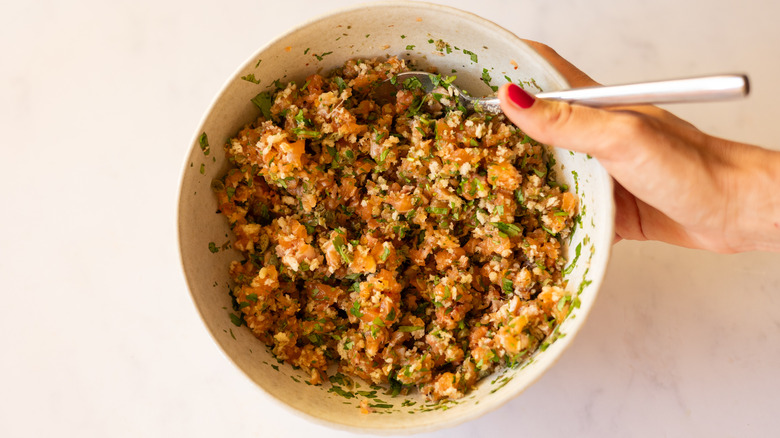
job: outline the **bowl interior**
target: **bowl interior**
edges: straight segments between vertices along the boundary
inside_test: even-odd
[[[249,59],[225,85],[198,128],[182,176],[179,206],[179,239],[183,267],[193,299],[207,327],[227,356],[263,390],[310,419],[339,427],[376,431],[415,432],[453,425],[472,418],[503,404],[534,382],[555,361],[582,324],[594,300],[607,265],[613,233],[613,209],[611,180],[597,161],[580,154],[554,149],[558,180],[571,186],[581,198],[581,220],[565,253],[572,267],[567,277],[569,290],[579,293],[580,304],[561,325],[547,348],[516,368],[499,371],[481,381],[478,388],[461,400],[437,405],[425,402],[418,394],[392,397],[362,382],[336,375],[320,386],[308,385],[303,371],[277,361],[246,327],[237,326],[228,290],[227,264],[241,256],[229,246],[232,236],[225,217],[216,213],[217,205],[209,184],[228,169],[221,146],[243,126],[253,121],[260,112],[250,100],[260,92],[274,88],[273,81],[301,80],[314,72],[326,73],[351,58],[367,58],[394,55],[437,67],[442,74],[458,76],[455,83],[475,95],[485,95],[508,80],[545,91],[566,88],[566,81],[547,63],[516,36],[486,20],[452,8],[421,3],[387,2],[349,8],[306,23],[268,44]],[[357,406],[366,397],[375,406],[373,414],[362,414]]]

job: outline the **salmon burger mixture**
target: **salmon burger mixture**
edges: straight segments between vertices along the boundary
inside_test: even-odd
[[[432,75],[439,88],[427,94],[413,79],[400,84],[393,103],[376,102],[371,92],[377,84],[409,69],[402,59],[351,60],[327,75],[313,74],[300,83],[277,84],[277,90],[260,94],[253,100],[263,112],[256,122],[242,129],[225,146],[231,169],[213,184],[220,210],[229,222],[235,237],[233,245],[244,257],[230,265],[231,291],[243,322],[280,359],[306,371],[312,385],[321,383],[331,368],[374,384],[389,384],[406,392],[416,389],[432,400],[460,398],[497,367],[517,365],[530,356],[566,316],[574,303],[564,281],[562,249],[577,218],[578,198],[552,178],[553,160],[546,149],[501,116],[465,111],[449,93],[450,78]]]

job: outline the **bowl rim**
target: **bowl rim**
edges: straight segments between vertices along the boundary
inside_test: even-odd
[[[182,203],[185,177],[194,148],[210,115],[236,78],[249,66],[254,64],[260,55],[270,47],[306,27],[337,15],[363,10],[402,6],[420,10],[437,11],[450,15],[456,15],[479,24],[498,34],[530,49],[528,53],[537,62],[547,67],[547,73],[566,87],[570,84],[555,67],[520,37],[492,21],[474,13],[450,6],[423,1],[401,0],[382,0],[373,2],[365,2],[332,9],[302,21],[265,43],[248,56],[223,82],[202,114],[180,167],[176,214],[177,243],[181,273],[184,277],[191,300],[206,331],[219,348],[220,353],[231,362],[239,373],[266,397],[296,415],[318,425],[354,433],[368,433],[380,435],[395,434],[412,434],[449,429],[480,417],[499,408],[519,396],[519,392],[494,402],[479,405],[477,409],[470,409],[455,420],[444,424],[437,422],[422,423],[413,427],[395,428],[360,427],[340,422],[330,421],[301,410],[274,396],[252,379],[226,351],[211,329],[195,298],[191,276],[187,275],[188,270],[182,248]],[[612,248],[611,242],[604,248],[598,248],[604,259],[604,269],[590,276],[592,299],[583,302],[578,312],[574,330],[569,330],[568,335],[555,341],[545,354],[546,365],[532,376],[521,392],[531,387],[557,362],[585,323],[605,277]],[[609,223],[610,232],[614,230],[615,200],[607,202],[608,210],[601,213],[613,219]],[[611,192],[613,181],[603,167],[599,166],[599,172],[603,174]]]

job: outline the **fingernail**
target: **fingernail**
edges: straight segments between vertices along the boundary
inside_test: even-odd
[[[520,107],[524,109],[528,108],[534,103],[535,99],[534,97],[515,84],[510,84],[507,90],[507,94],[510,100],[515,104]]]

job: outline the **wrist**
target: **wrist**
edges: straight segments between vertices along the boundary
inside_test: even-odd
[[[727,236],[730,245],[736,252],[751,251],[767,251],[780,252],[780,152],[747,145],[739,145],[733,152],[734,164],[734,191],[729,194],[731,207],[734,213],[730,215],[731,223],[727,224],[730,232]]]

